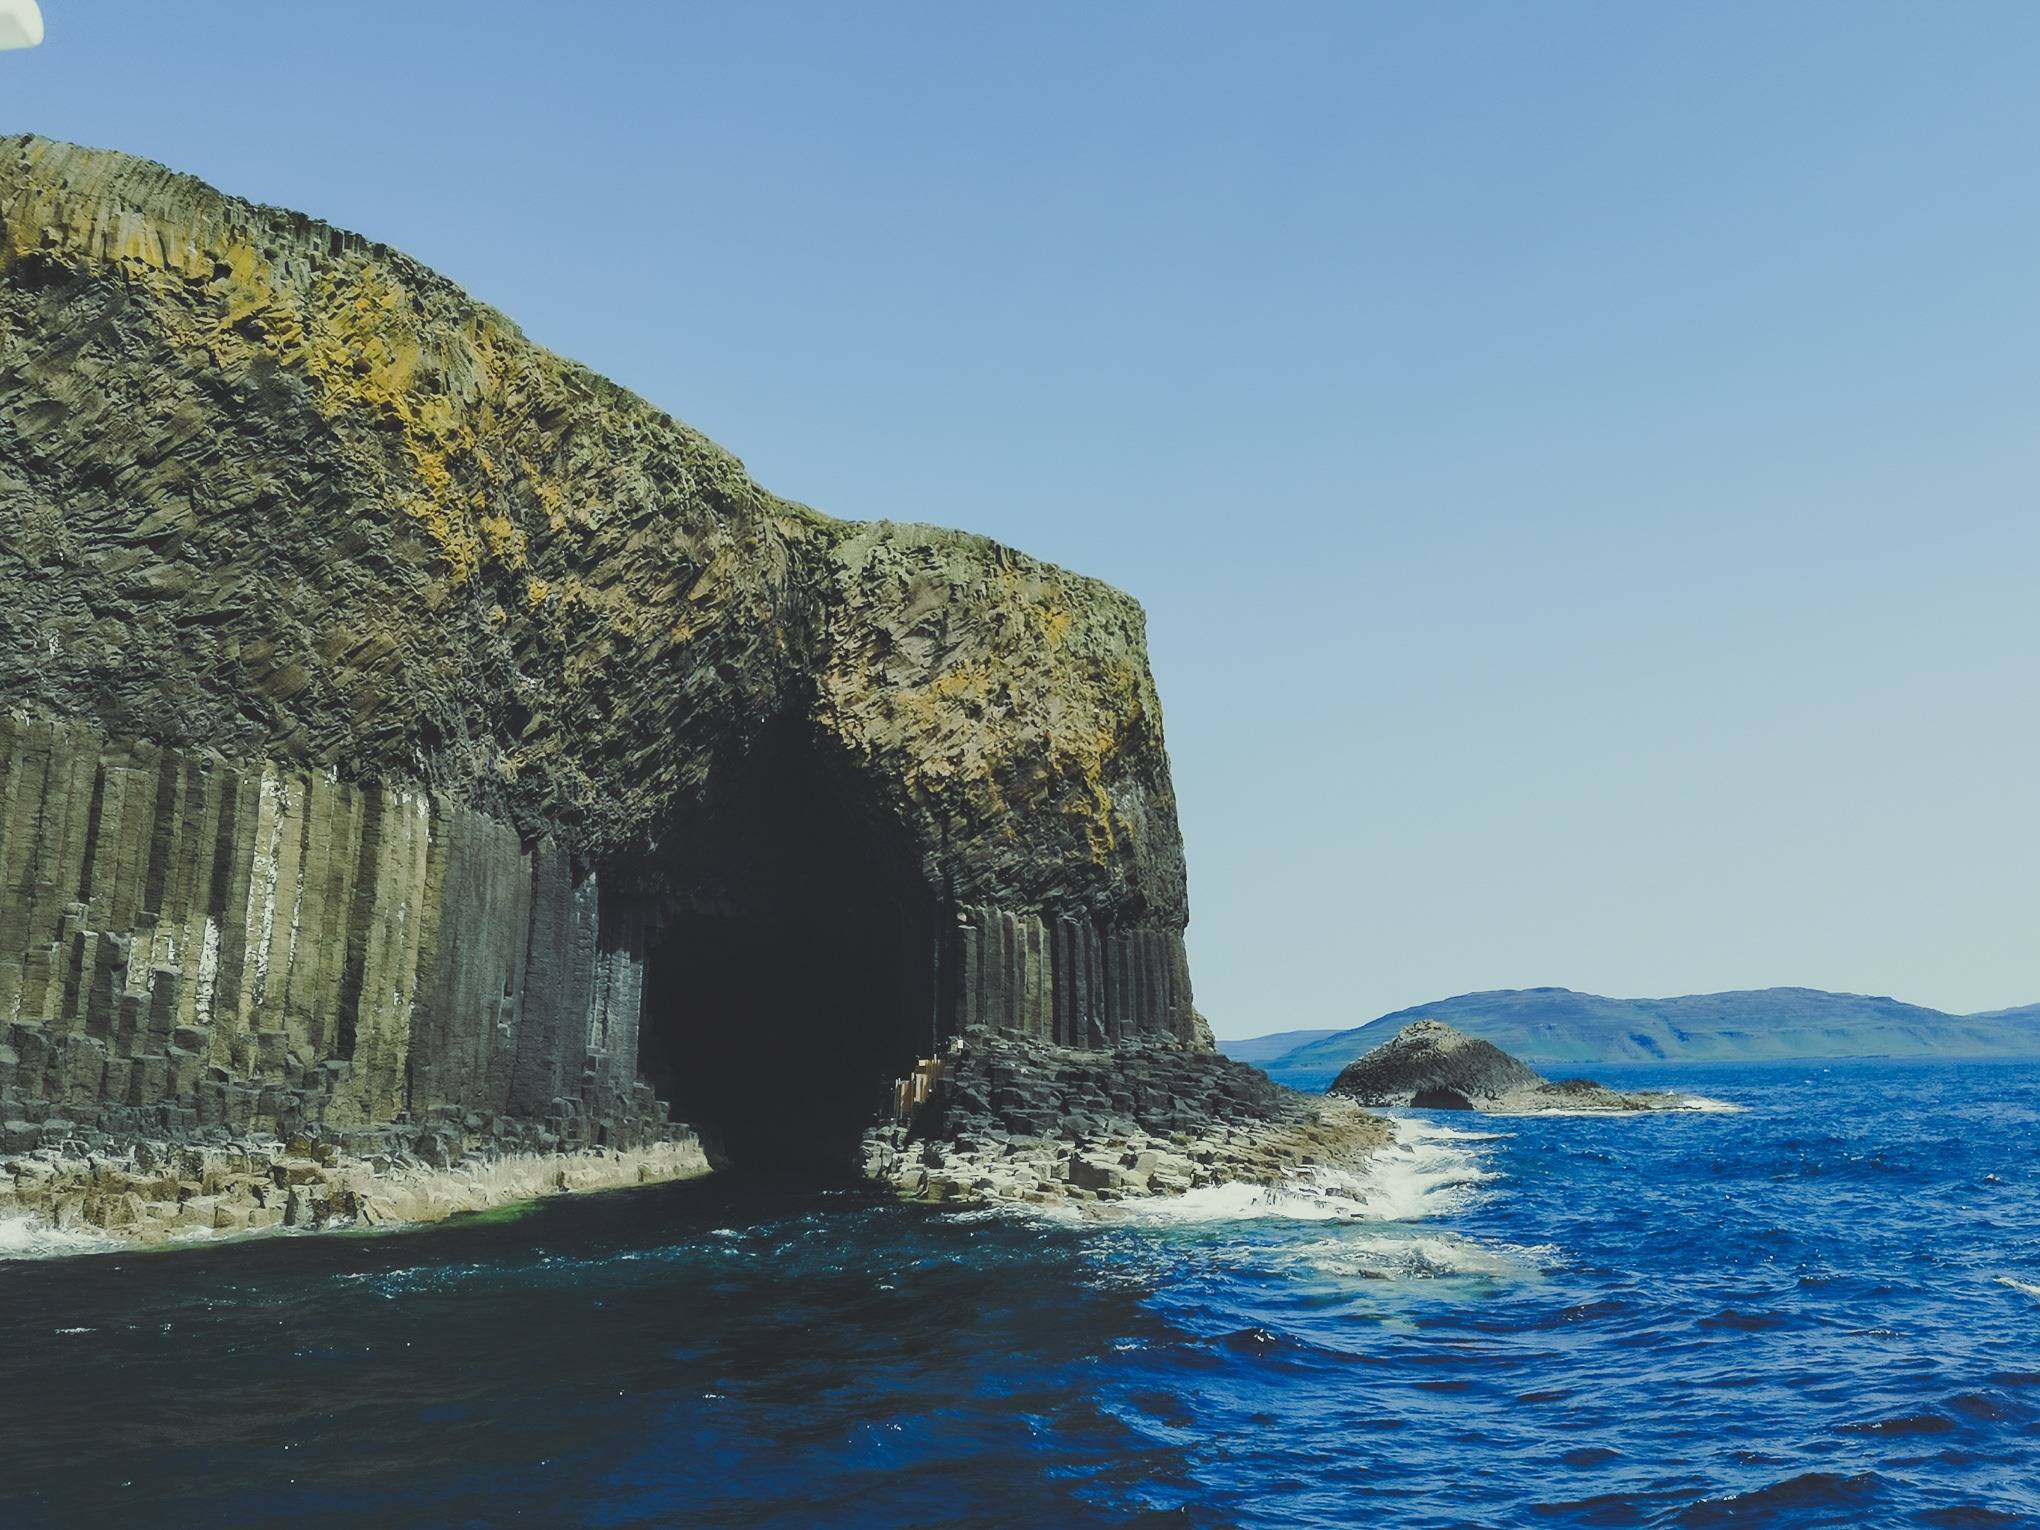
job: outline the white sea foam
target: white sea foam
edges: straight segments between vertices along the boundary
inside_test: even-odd
[[[1106,1205],[1064,1206],[1055,1209],[1071,1219],[1090,1221],[1102,1220],[1121,1225],[1156,1226],[1235,1222],[1273,1218],[1300,1221],[1351,1221],[1367,1216],[1360,1198],[1362,1183],[1360,1176],[1325,1174],[1273,1186],[1236,1182],[1199,1188],[1174,1196],[1138,1199]]]
[[[1412,1117],[1392,1121],[1393,1136],[1357,1173],[1326,1169],[1306,1170],[1282,1184],[1269,1186],[1235,1182],[1194,1189],[1181,1195],[1052,1208],[1046,1213],[1062,1219],[1107,1222],[1118,1225],[1159,1226],[1238,1222],[1271,1219],[1326,1222],[1404,1222],[1448,1214],[1463,1207],[1482,1186],[1497,1177],[1476,1156],[1475,1145],[1498,1140],[1503,1134],[1466,1131]]]
[[[1510,1117],[1577,1117],[1634,1119],[1650,1114],[1707,1113],[1742,1113],[1746,1107],[1736,1103],[1695,1095],[1682,1095],[1677,1104],[1656,1107],[1650,1111],[1628,1110],[1608,1106],[1535,1104],[1521,1109],[1498,1109],[1494,1114]]]
[[[1369,1218],[1404,1221],[1440,1216],[1462,1209],[1481,1188],[1498,1176],[1484,1166],[1476,1144],[1499,1140],[1504,1134],[1472,1131],[1415,1118],[1396,1120],[1392,1141],[1371,1158],[1364,1173],[1362,1200]]]
[[[120,1246],[119,1240],[103,1233],[91,1230],[60,1230],[39,1219],[22,1216],[0,1218],[0,1260],[26,1259],[102,1251]]]
[[[1425,1223],[1464,1209],[1497,1175],[1485,1165],[1489,1145],[1510,1135],[1443,1124],[1419,1116],[1393,1117],[1393,1138],[1356,1174],[1319,1171],[1272,1188],[1238,1183],[1198,1189],[1179,1196],[1054,1209],[1048,1216],[1122,1228],[1209,1232],[1198,1257],[1224,1264],[1278,1269],[1304,1281],[1326,1281],[1358,1291],[1355,1282],[1399,1283],[1451,1278],[1514,1281],[1534,1278],[1557,1257],[1557,1249],[1488,1242]],[[1229,1238],[1222,1231],[1229,1224],[1262,1224],[1272,1236]],[[1321,1224],[1321,1230],[1282,1235],[1273,1224]]]
[[[1742,1113],[1746,1107],[1734,1102],[1720,1100],[1709,1097],[1694,1095],[1684,1096],[1683,1109],[1706,1113]]]
[[[1416,1114],[1396,1118],[1410,1126],[1423,1128],[1422,1135],[1428,1140],[1467,1143],[1476,1143],[1506,1140],[1515,1134],[1510,1132],[1473,1130],[1448,1124],[1428,1115]]]
[[[1342,1280],[1360,1279],[1396,1281],[1470,1276],[1494,1279],[1525,1279],[1556,1257],[1556,1249],[1484,1242],[1449,1232],[1420,1232],[1385,1229],[1376,1236],[1349,1229],[1339,1236],[1318,1238],[1272,1250],[1255,1250],[1256,1260],[1272,1259],[1303,1274]]]

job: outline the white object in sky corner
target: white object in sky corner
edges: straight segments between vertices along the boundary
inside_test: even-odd
[[[0,0],[0,50],[36,47],[44,40],[44,23],[36,0]]]

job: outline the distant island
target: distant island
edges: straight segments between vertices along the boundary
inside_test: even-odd
[[[2040,1056],[2040,1005],[1959,1016],[1891,999],[1792,987],[1650,999],[1616,999],[1552,986],[1471,993],[1403,1009],[1350,1029],[1288,1031],[1218,1042],[1225,1054],[1260,1067],[1278,1081],[1302,1090],[1323,1090],[1345,1066],[1415,1019],[1437,1019],[1534,1063],[1700,1062],[1928,1056]]]

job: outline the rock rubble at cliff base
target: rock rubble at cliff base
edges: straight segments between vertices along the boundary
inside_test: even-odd
[[[94,1234],[107,1246],[185,1242],[278,1230],[306,1231],[427,1224],[558,1194],[618,1189],[688,1178],[711,1172],[703,1146],[692,1133],[677,1130],[670,1138],[632,1148],[588,1148],[547,1151],[481,1150],[434,1163],[396,1146],[364,1158],[324,1140],[251,1137],[183,1147],[144,1142],[91,1154],[44,1148],[0,1157],[0,1220],[60,1234]]]
[[[1091,1052],[978,1029],[943,1056],[935,1084],[909,1120],[873,1126],[863,1137],[863,1177],[906,1199],[951,1205],[1026,1204],[1102,1212],[1114,1203],[1173,1196],[1229,1183],[1287,1187],[1361,1172],[1390,1135],[1387,1123],[1341,1098],[1302,1096],[1220,1056],[1159,1042]],[[60,1233],[97,1234],[107,1245],[182,1242],[284,1229],[303,1231],[429,1223],[559,1193],[617,1189],[711,1173],[711,1152],[691,1129],[677,1124],[623,1147],[584,1145],[442,1116],[425,1127],[394,1125],[285,1139],[213,1129],[179,1142],[121,1138],[65,1120],[0,1125],[0,1222],[17,1220]]]
[[[1389,1137],[1388,1123],[1341,1099],[1307,1097],[1273,1083],[1260,1071],[1214,1054],[1163,1045],[1125,1047],[1108,1054],[1071,1050],[987,1032],[972,1032],[943,1059],[940,1079],[909,1121],[874,1128],[865,1138],[865,1173],[907,1199],[952,1204],[1015,1203],[1099,1208],[1116,1201],[1181,1193],[1226,1183],[1290,1184],[1324,1171],[1357,1172]]]

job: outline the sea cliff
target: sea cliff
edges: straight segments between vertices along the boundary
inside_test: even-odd
[[[967,1031],[1105,1055],[1124,1047],[1209,1051],[1182,944],[1188,909],[1182,845],[1140,608],[1128,595],[980,537],[920,525],[842,523],[761,490],[735,457],[659,409],[525,339],[511,322],[396,250],[297,213],[251,205],[156,164],[30,136],[0,140],[0,1106],[10,1152],[57,1158],[315,1141],[354,1161],[610,1153],[654,1155],[699,1139],[719,1161],[841,1166],[899,1077]]]

